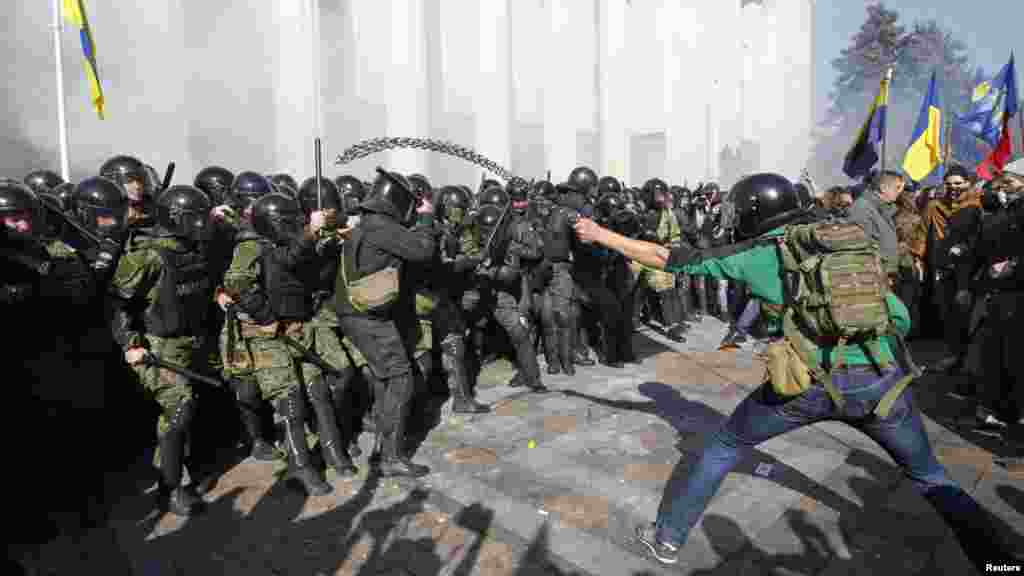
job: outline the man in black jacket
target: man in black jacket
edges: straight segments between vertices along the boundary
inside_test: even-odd
[[[378,466],[381,476],[421,477],[429,473],[429,468],[412,463],[404,453],[405,426],[408,408],[414,388],[408,336],[415,330],[414,286],[400,280],[398,297],[391,304],[369,309],[357,309],[350,297],[350,288],[362,279],[388,268],[402,269],[404,263],[428,264],[435,254],[437,229],[433,225],[433,207],[428,198],[417,204],[410,184],[403,175],[378,168],[378,176],[368,197],[361,205],[363,214],[359,225],[345,243],[335,291],[335,306],[343,331],[366,359],[373,375],[376,429],[381,456]],[[416,230],[409,230],[417,213],[421,224]]]

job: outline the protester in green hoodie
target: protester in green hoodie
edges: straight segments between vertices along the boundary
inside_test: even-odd
[[[891,332],[856,344],[821,345],[822,340],[791,323],[781,344],[792,346],[806,362],[805,372],[811,371],[810,387],[800,394],[782,395],[772,383],[765,383],[741,402],[720,429],[710,436],[697,462],[689,470],[683,491],[664,494],[656,522],[638,527],[637,536],[659,562],[666,564],[678,563],[678,552],[725,477],[758,445],[788,431],[826,420],[838,420],[858,429],[879,443],[953,530],[968,558],[982,571],[985,563],[1011,556],[1003,550],[985,511],[949,476],[934,455],[910,388],[906,388],[911,362],[903,351],[901,338],[910,328],[907,309],[891,291],[883,294]],[[792,268],[779,263],[785,249],[778,248],[788,229],[816,219],[788,180],[775,174],[755,174],[736,183],[731,194],[735,207],[735,244],[701,251],[684,244],[673,249],[620,236],[584,218],[575,225],[578,238],[615,250],[645,265],[670,271],[746,282],[754,298],[783,309],[783,318],[792,318],[793,288],[782,272]],[[864,236],[858,227],[844,224],[835,228],[841,232],[853,230]]]

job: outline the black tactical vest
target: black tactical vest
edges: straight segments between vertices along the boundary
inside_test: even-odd
[[[282,320],[307,321],[312,315],[312,294],[303,280],[301,270],[290,267],[286,260],[289,247],[275,245],[265,242],[260,244],[263,249],[261,256],[262,282],[274,320]]]
[[[554,207],[546,219],[542,234],[544,257],[551,262],[565,262],[570,260],[572,231],[569,226],[567,211],[561,207]]]
[[[198,336],[205,333],[205,322],[212,293],[208,264],[204,256],[197,251],[178,252],[155,246],[151,247],[160,255],[163,266],[156,301],[144,313],[144,322],[147,332],[159,337],[173,337]]]

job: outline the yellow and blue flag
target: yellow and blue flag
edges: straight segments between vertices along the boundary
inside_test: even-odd
[[[64,16],[67,21],[78,29],[84,58],[84,65],[87,79],[89,84],[91,100],[99,118],[104,119],[104,98],[98,74],[95,45],[89,25],[83,0],[64,0],[63,4],[64,10]]]
[[[958,123],[971,133],[993,147],[997,146],[1003,133],[1004,120],[1014,116],[1017,112],[1019,97],[1017,87],[1017,81],[1013,55],[1011,54],[1010,60],[992,80],[980,82],[973,91],[970,109],[963,115],[958,118]]]
[[[880,84],[880,90],[869,111],[869,115],[859,132],[856,140],[844,159],[843,171],[851,178],[856,179],[868,175],[871,169],[879,161],[879,154],[875,147],[885,139],[886,117],[889,92],[889,82],[888,77],[883,77]]]
[[[921,182],[938,167],[942,167],[942,146],[943,142],[942,131],[942,109],[937,84],[936,74],[934,71],[930,81],[928,92],[925,98],[906,154],[903,163],[903,169],[914,182]]]

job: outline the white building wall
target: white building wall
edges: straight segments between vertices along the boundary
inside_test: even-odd
[[[433,136],[469,146],[530,178],[549,170],[559,182],[582,160],[593,162],[600,173],[617,175],[634,184],[659,166],[672,184],[718,177],[720,149],[748,139],[760,143],[761,161],[755,168],[796,176],[806,161],[811,127],[813,0],[770,0],[740,8],[738,0],[633,0],[579,1],[446,0],[435,4],[409,0],[319,1],[320,42],[310,37],[312,0],[269,3],[266,9],[241,0],[201,3],[172,0],[134,3],[94,0],[89,5],[109,119],[100,122],[89,105],[76,33],[66,30],[64,61],[73,176],[79,179],[94,172],[107,156],[134,153],[161,171],[170,160],[178,164],[178,182],[187,181],[203,166],[216,163],[234,170],[287,171],[302,179],[312,173],[312,138],[315,132],[313,80],[316,49],[320,51],[320,113],[329,176],[334,156],[358,140],[379,136]],[[48,2],[14,2],[0,27],[13,50],[0,55],[8,73],[5,106],[0,112],[0,175],[19,176],[38,166],[58,166],[56,114]],[[475,181],[481,171],[463,162],[420,151],[396,151],[356,162],[342,170],[370,179],[375,165],[426,173],[437,184]]]

